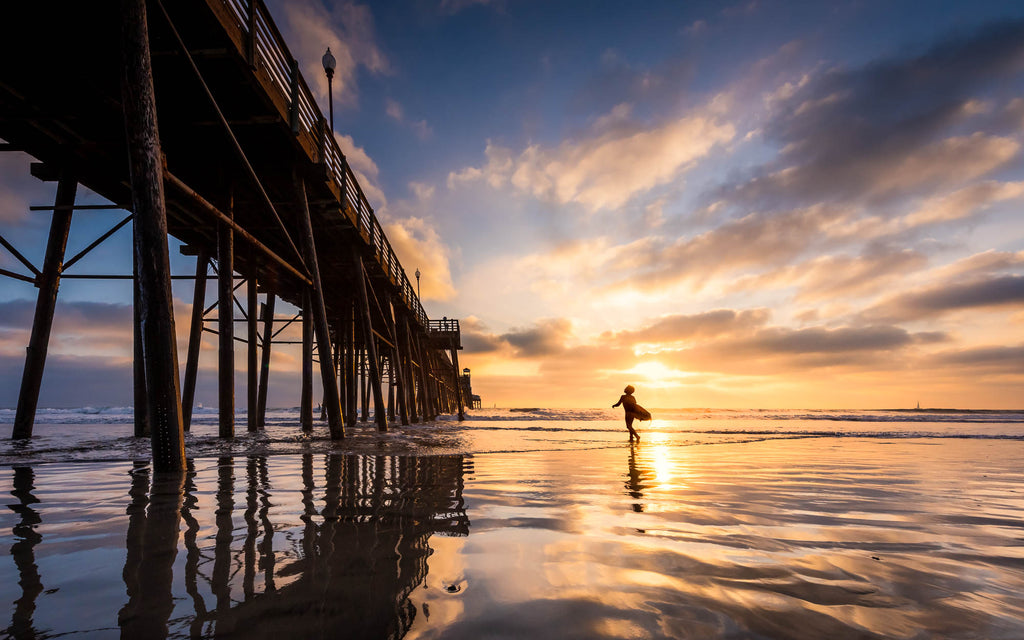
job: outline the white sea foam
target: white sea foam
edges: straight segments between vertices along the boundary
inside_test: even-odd
[[[312,433],[300,431],[298,407],[268,410],[265,430],[249,434],[244,411],[236,414],[234,439],[221,439],[218,434],[218,409],[204,406],[193,413],[192,430],[186,434],[186,449],[189,457],[264,455],[348,451],[361,453],[420,454],[450,454],[577,449],[619,446],[626,440],[621,411],[610,409],[489,409],[468,411],[462,423],[454,416],[443,416],[434,422],[406,425],[392,424],[386,433],[378,432],[372,420],[348,429],[344,441],[331,440],[326,424],[317,420]],[[1024,412],[963,411],[787,411],[779,410],[655,409],[653,421],[637,423],[644,440],[679,446],[787,438],[960,439],[993,439],[1024,440]],[[43,409],[38,412],[33,438],[24,441],[0,440],[0,464],[47,462],[147,459],[150,455],[149,438],[134,438],[132,407],[85,407],[74,409]],[[0,423],[13,424],[14,410],[0,410]]]

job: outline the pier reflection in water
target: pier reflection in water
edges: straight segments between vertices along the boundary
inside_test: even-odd
[[[43,588],[34,552],[35,547],[43,538],[34,528],[41,520],[37,512],[32,506],[40,501],[33,495],[34,485],[34,473],[31,467],[13,467],[13,489],[11,493],[19,502],[7,505],[19,517],[13,528],[15,542],[11,546],[10,551],[18,572],[18,583],[21,589],[21,595],[14,603],[11,623],[6,632],[13,637],[34,637],[38,635],[33,626],[33,613],[36,607],[36,600]]]
[[[52,611],[59,597],[44,608],[37,604],[48,570],[36,564],[35,552],[42,537],[34,527],[47,524],[47,513],[33,508],[35,479],[31,467],[13,469],[14,503],[7,504],[14,516],[12,555],[19,574],[20,596],[14,602],[8,634],[14,638],[47,636],[72,631],[101,631],[126,638],[198,637],[305,637],[402,638],[418,615],[408,596],[426,578],[430,536],[466,536],[470,529],[462,498],[463,476],[473,463],[465,456],[410,457],[312,454],[300,456],[225,458],[196,461],[186,473],[154,474],[146,464],[136,464],[131,470],[127,509],[95,535],[110,544],[118,538],[123,542],[123,590],[119,602],[104,601],[108,611]],[[74,582],[67,572],[53,571],[55,582]],[[78,525],[61,515],[57,528]]]

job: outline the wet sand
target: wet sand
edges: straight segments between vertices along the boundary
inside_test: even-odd
[[[682,446],[665,434],[652,433],[637,447],[611,442],[592,448],[456,455],[293,454],[196,458],[190,475],[153,475],[146,464],[114,461],[0,468],[0,489],[8,498],[0,519],[0,542],[11,554],[1,561],[0,601],[8,603],[10,637],[70,637],[640,638],[1021,638],[1024,629],[1024,441],[804,438]]]

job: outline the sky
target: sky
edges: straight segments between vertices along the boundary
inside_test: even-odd
[[[408,274],[420,269],[423,302],[431,318],[460,318],[464,348],[459,356],[485,406],[610,407],[628,383],[647,407],[796,408],[1024,408],[1024,58],[1024,4],[992,1],[638,2],[507,0],[420,0],[366,3],[325,0],[268,0],[268,5],[325,114],[328,90],[319,59],[328,45],[339,62],[333,85],[336,135]],[[130,289],[124,284],[64,282],[41,404],[130,404]],[[0,222],[25,253],[44,244],[46,221],[26,205],[52,202],[53,188],[27,176],[28,157],[0,156]],[[34,300],[31,284],[0,281],[1,406],[14,406]],[[130,269],[130,254],[115,240],[92,264]],[[274,361],[286,379],[297,380],[297,355],[283,348]],[[187,321],[191,293],[176,283],[179,335]],[[204,344],[203,380],[213,381],[215,346]],[[191,260],[175,256],[175,272],[190,273]],[[271,403],[294,404],[287,385]],[[0,253],[0,268],[18,264]]]

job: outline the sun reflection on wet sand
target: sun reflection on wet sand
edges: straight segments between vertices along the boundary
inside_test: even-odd
[[[1012,460],[1022,452],[1020,443],[897,444],[868,441],[821,447],[822,443],[796,440],[696,448],[649,442],[625,450],[623,471],[613,471],[614,450],[600,454],[605,464],[581,464],[575,453],[532,454],[514,459],[481,455],[466,495],[470,513],[481,513],[465,546],[468,582],[464,617],[434,637],[468,638],[498,628],[509,629],[502,637],[742,637],[753,634],[784,638],[855,637],[1014,637],[1024,632],[1024,610],[1017,590],[1024,586],[1018,516],[1004,513],[1008,505],[1024,506],[1016,496],[1024,480]],[[529,491],[505,480],[518,470],[528,481]],[[516,486],[522,493],[510,509],[505,491]],[[977,495],[1000,498],[982,505]],[[992,510],[998,517],[976,514]]]
[[[287,455],[199,459],[185,475],[153,474],[146,464],[92,463],[15,468],[0,476],[10,496],[0,529],[12,555],[5,571],[19,580],[0,581],[0,598],[12,604],[8,635],[20,637],[81,633],[187,637],[301,637],[482,638],[763,637],[776,638],[1012,638],[1024,636],[1024,518],[1024,443],[987,441],[781,440],[696,447],[675,445],[670,437],[650,437],[635,446],[468,456]]]

